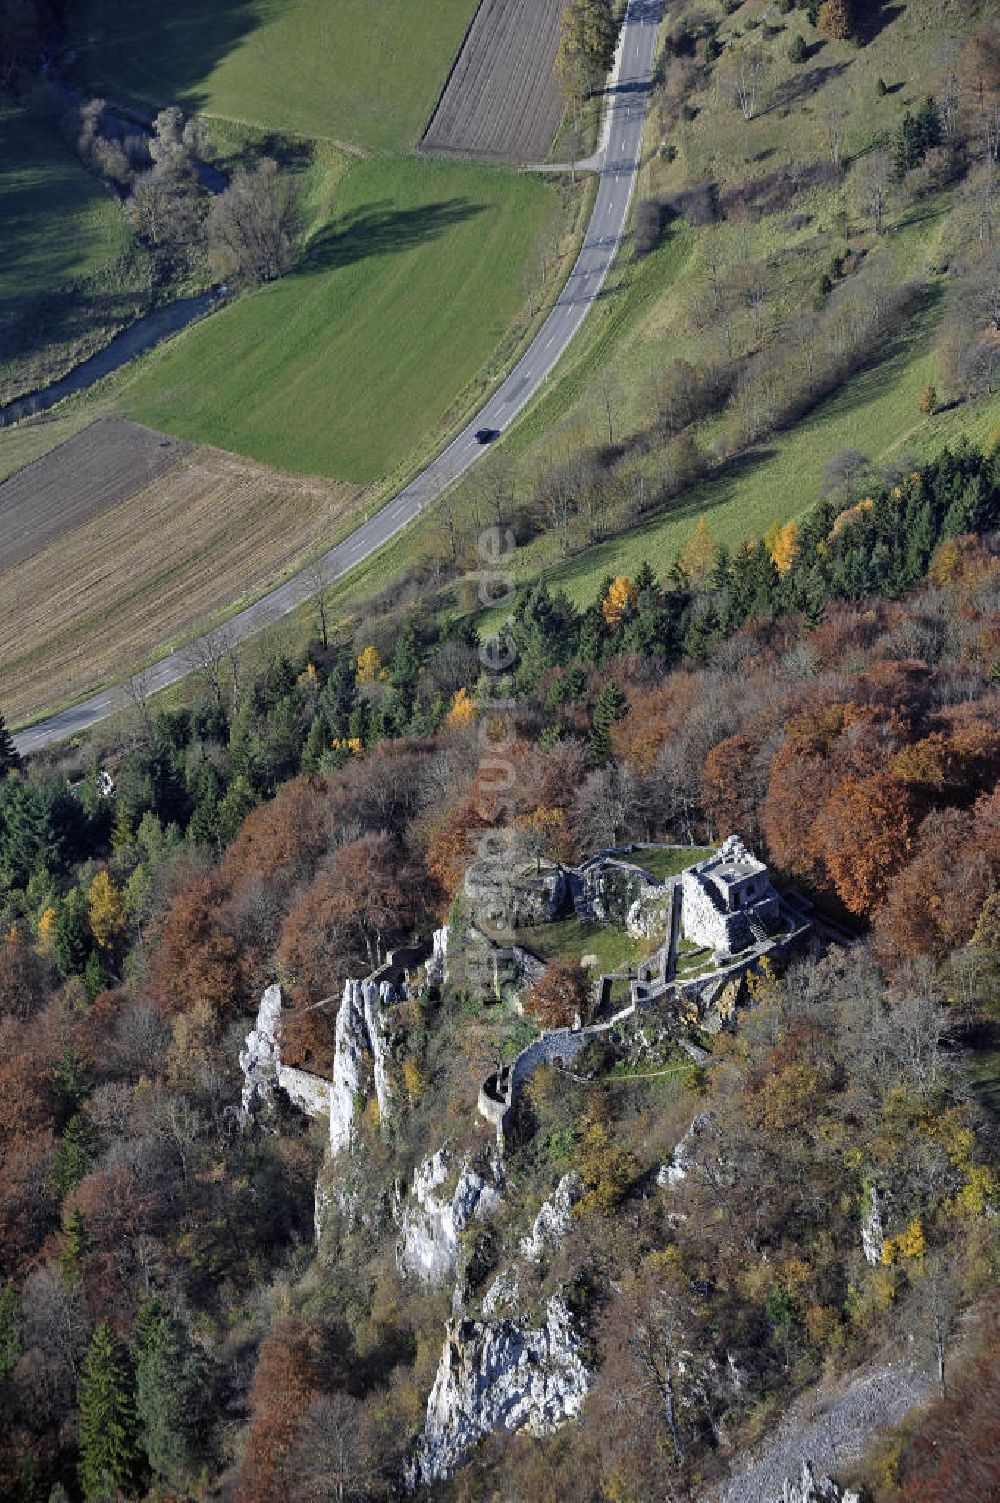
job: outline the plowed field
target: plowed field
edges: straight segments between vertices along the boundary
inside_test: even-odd
[[[215,450],[182,446],[172,468],[127,498],[94,514],[13,566],[5,559],[0,574],[0,703],[8,720],[17,725],[121,676],[155,650],[193,635],[217,609],[245,595],[257,594],[334,530],[359,493],[355,488],[328,481],[289,476]],[[56,453],[74,450],[75,440]]]
[[[100,516],[146,486],[175,465],[191,448],[191,444],[116,417],[96,421],[82,432],[13,475],[0,486],[0,574],[37,553],[64,534]]]
[[[510,162],[540,162],[547,156],[560,121],[562,105],[554,70],[563,0],[482,0],[457,62],[421,144],[423,150]]]

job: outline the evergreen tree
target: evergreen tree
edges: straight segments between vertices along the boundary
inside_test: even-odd
[[[332,744],[333,735],[326,715],[322,709],[314,716],[302,750],[300,765],[301,771],[308,774],[317,773],[320,769],[323,757]]]
[[[0,778],[9,772],[20,770],[22,764],[12,736],[7,726],[2,712],[0,712]]]
[[[82,1266],[88,1250],[88,1239],[82,1214],[75,1204],[66,1212],[63,1222],[63,1243],[59,1255],[59,1260],[63,1281],[68,1289],[79,1289],[82,1282]]]
[[[85,1503],[102,1503],[118,1491],[134,1491],[140,1470],[132,1370],[127,1354],[107,1322],[102,1322],[95,1330],[83,1363],[78,1390],[79,1416],[79,1456],[78,1473]]]
[[[21,1352],[21,1310],[19,1298],[14,1284],[11,1280],[5,1284],[0,1292],[0,1384],[6,1379],[16,1364]]]
[[[93,1158],[94,1146],[93,1134],[85,1120],[80,1114],[73,1114],[65,1124],[56,1153],[53,1171],[53,1179],[58,1195],[62,1198],[79,1184],[88,1171]]]
[[[72,975],[82,975],[92,951],[92,941],[86,896],[78,886],[71,888],[58,908],[53,945],[53,954],[60,976],[65,979]]]
[[[607,684],[601,692],[593,715],[590,742],[591,760],[595,766],[603,766],[611,759],[611,729],[614,723],[623,717],[628,707],[628,702],[622,690],[613,682]]]
[[[167,1487],[182,1490],[197,1462],[197,1445],[204,1412],[205,1374],[203,1363],[183,1324],[154,1298],[141,1308],[136,1325],[136,1407],[144,1448],[156,1479]]]

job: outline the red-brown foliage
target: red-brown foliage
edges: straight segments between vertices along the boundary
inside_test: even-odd
[[[957,1503],[957,1499],[986,1501],[1000,1496],[1000,1366],[995,1358],[1000,1344],[1000,1306],[995,1303],[985,1313],[980,1353],[947,1398],[937,1403],[927,1415],[902,1460],[903,1483],[898,1503]]]
[[[222,931],[217,918],[224,891],[217,875],[211,875],[197,880],[177,896],[170,907],[150,973],[151,990],[169,1012],[186,1011],[197,1001],[207,1005],[219,1017],[230,1016],[242,999],[239,952],[233,939]]]
[[[571,1026],[577,1016],[582,1018],[587,1015],[590,996],[590,984],[588,975],[578,961],[565,957],[549,963],[538,981],[530,988],[525,999],[526,1010],[541,1028],[551,1029]]]
[[[235,1495],[236,1503],[272,1503],[289,1495],[291,1480],[290,1457],[300,1423],[312,1401],[329,1388],[335,1370],[328,1334],[322,1326],[294,1316],[278,1324],[261,1343],[250,1396],[252,1422]]]
[[[876,773],[864,778],[849,777],[834,790],[816,823],[821,858],[834,883],[839,898],[849,910],[860,917],[870,916],[881,905],[911,850],[917,819],[916,801],[903,785],[886,773]]]

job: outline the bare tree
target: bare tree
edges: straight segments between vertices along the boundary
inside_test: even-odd
[[[837,94],[825,95],[821,95],[827,141],[833,165],[839,171],[842,161],[843,130],[848,115],[843,99]]]
[[[862,210],[870,220],[875,234],[881,235],[884,225],[888,190],[891,174],[891,161],[886,151],[876,151],[866,158],[860,173],[860,197]]]
[[[298,194],[294,183],[271,158],[264,158],[252,172],[242,168],[236,172],[229,188],[215,201],[208,219],[209,253],[216,276],[237,286],[256,285],[277,279],[290,269],[295,257],[298,231]]]
[[[346,1503],[368,1497],[379,1476],[379,1455],[363,1404],[351,1395],[339,1390],[315,1400],[303,1418],[291,1456],[292,1496],[294,1503]]]
[[[234,700],[238,695],[237,656],[237,639],[231,627],[224,625],[212,629],[194,640],[186,650],[185,657],[192,674],[198,674],[219,710],[224,708],[225,665],[229,663],[233,684]]]
[[[336,579],[336,570],[325,555],[315,560],[307,567],[306,577],[315,610],[320,637],[324,651],[329,647],[330,633],[330,609],[334,584]]]
[[[759,44],[751,43],[746,45],[737,45],[728,49],[725,55],[726,60],[723,74],[741,111],[744,120],[749,122],[756,115],[758,98],[766,77],[769,61],[766,53]]]

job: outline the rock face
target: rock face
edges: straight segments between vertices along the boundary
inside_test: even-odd
[[[690,1170],[692,1153],[696,1140],[706,1129],[710,1120],[710,1113],[702,1113],[695,1117],[675,1147],[669,1164],[664,1164],[658,1172],[657,1182],[662,1188],[675,1187],[683,1182]]]
[[[584,907],[597,921],[621,925],[626,924],[633,907],[663,895],[662,884],[639,866],[607,856],[600,856],[585,864],[580,870],[581,896]]]
[[[282,994],[280,986],[272,985],[264,992],[259,1008],[255,1027],[247,1034],[244,1048],[240,1051],[239,1062],[244,1075],[244,1084],[242,1094],[242,1113],[245,1121],[256,1119],[273,1111],[276,1105],[275,1094],[279,1084],[280,1050],[278,1039],[282,1007]]]
[[[844,1490],[827,1475],[817,1479],[812,1464],[804,1459],[798,1480],[786,1479],[781,1496],[771,1499],[767,1503],[860,1503],[860,1494],[850,1490]]]
[[[278,1106],[277,1091],[281,1090],[293,1106],[312,1116],[326,1115],[330,1106],[330,1087],[327,1081],[308,1072],[282,1064],[279,1039],[282,1010],[282,994],[280,986],[272,985],[264,992],[254,1029],[248,1034],[238,1059],[245,1078],[242,1095],[242,1114],[244,1122],[265,1122]]]
[[[579,1354],[579,1340],[569,1311],[561,1297],[555,1295],[547,1302],[545,1325],[531,1329],[512,1319],[489,1322],[450,1320],[437,1374],[428,1401],[425,1428],[409,1472],[410,1489],[445,1477],[470,1447],[493,1430],[525,1431],[537,1437],[550,1433],[579,1414],[591,1377]]]
[[[414,1204],[406,1206],[402,1215],[402,1233],[397,1249],[397,1264],[402,1274],[412,1273],[428,1283],[441,1284],[454,1277],[458,1261],[460,1233],[474,1219],[481,1219],[493,1213],[500,1205],[499,1170],[495,1163],[491,1165],[489,1179],[478,1173],[466,1162],[462,1164],[453,1192],[445,1193],[442,1189],[450,1177],[450,1163],[447,1150],[441,1149],[422,1163],[414,1173],[412,1192]]]
[[[447,966],[449,931],[446,926],[433,932],[432,939],[432,953],[425,964],[425,973],[428,984],[439,988],[445,984],[448,978],[448,971]]]
[[[868,1264],[874,1266],[881,1262],[885,1237],[881,1203],[876,1185],[871,1185],[868,1191],[868,1208],[862,1219],[861,1234],[863,1253]]]
[[[480,923],[503,930],[513,930],[550,922],[556,917],[565,902],[567,889],[565,874],[559,866],[543,862],[517,861],[504,853],[474,862],[467,870],[464,880],[465,895],[471,911]]]
[[[529,1262],[537,1263],[554,1252],[571,1227],[573,1207],[583,1194],[583,1184],[580,1176],[574,1171],[563,1176],[551,1198],[543,1203],[535,1219],[531,1233],[520,1241],[520,1254]]]
[[[389,988],[372,981],[347,980],[336,1025],[333,1075],[330,1096],[330,1146],[333,1157],[350,1147],[354,1135],[357,1106],[373,1085],[382,1122],[387,1120],[392,1109],[388,1073],[388,1049],[382,1018],[382,1007],[389,996]]]

